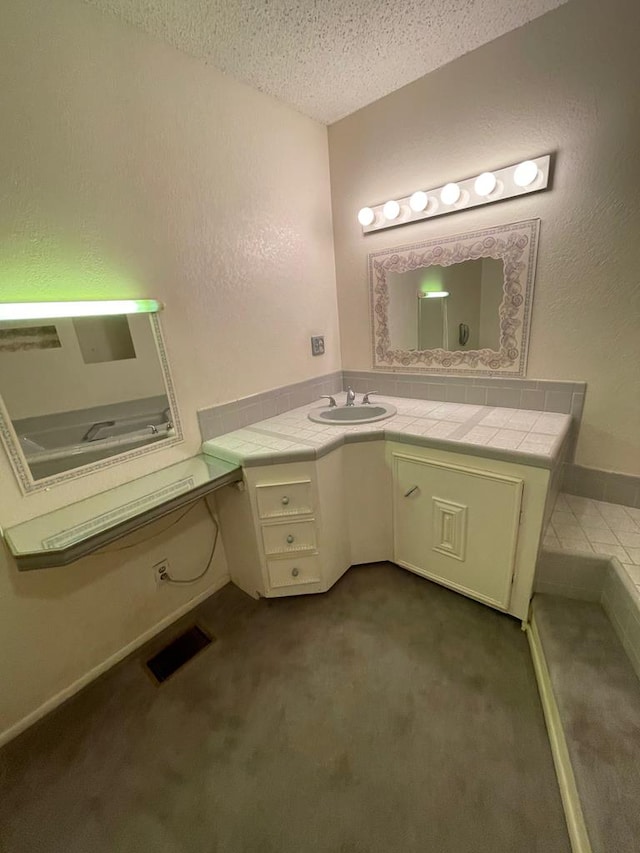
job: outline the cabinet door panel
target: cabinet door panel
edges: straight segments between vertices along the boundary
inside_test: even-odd
[[[397,563],[427,577],[501,609],[508,608],[514,567],[523,483],[521,479],[485,470],[426,460],[394,453],[394,554]]]

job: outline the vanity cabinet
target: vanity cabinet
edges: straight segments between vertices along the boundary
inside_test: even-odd
[[[243,487],[224,490],[219,500],[222,536],[233,582],[252,596],[276,597],[327,591],[352,564],[389,560],[413,572],[525,620],[532,589],[550,472],[542,468],[391,441],[375,441],[344,445],[313,462],[288,463],[245,468]]]
[[[253,596],[275,597],[327,591],[351,565],[346,507],[340,449],[315,462],[291,463],[245,468],[243,486],[240,491],[226,490],[226,494],[219,502],[223,538],[230,568],[231,579],[243,590]]]

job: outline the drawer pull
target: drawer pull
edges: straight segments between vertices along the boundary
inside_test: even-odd
[[[288,496],[284,496],[281,501],[282,505],[287,506],[289,503],[289,498]]]
[[[294,542],[294,538],[295,538],[292,534],[288,534],[290,535],[287,535],[286,540],[288,544],[292,544]]]
[[[294,577],[298,577],[299,573],[299,569],[297,568],[293,568],[291,572],[292,576]]]
[[[415,492],[419,490],[419,487],[416,485],[412,486],[407,492],[404,493],[404,497],[409,497]]]

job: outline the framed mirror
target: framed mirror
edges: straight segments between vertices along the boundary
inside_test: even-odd
[[[536,219],[380,251],[369,255],[369,277],[374,369],[393,370],[410,369],[441,373],[525,375],[540,221]]]
[[[69,303],[69,311],[77,316],[47,316],[47,306],[61,303],[42,303],[44,317],[7,319],[11,306],[4,305],[0,318],[0,435],[21,488],[27,494],[177,443],[184,439],[157,312],[110,313],[103,316],[90,313],[98,303]],[[132,306],[143,305],[143,301],[126,303]]]

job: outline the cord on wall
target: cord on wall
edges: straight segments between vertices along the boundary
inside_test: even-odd
[[[208,560],[203,571],[194,578],[184,579],[173,578],[169,572],[165,571],[160,575],[160,579],[164,582],[179,585],[195,583],[203,578],[209,570],[212,564],[216,549],[219,537],[219,523],[212,511],[205,497],[204,503],[215,529],[213,542]],[[163,534],[178,524],[191,513],[195,509],[199,502],[197,501],[180,514],[177,518],[164,528],[143,539],[130,544],[109,549],[103,549],[96,554],[113,553],[126,550],[137,547]]]
[[[204,502],[215,529],[213,542],[207,563],[203,571],[195,577],[187,579],[177,579],[172,577],[168,571],[161,572],[160,579],[165,582],[178,585],[191,584],[195,583],[203,578],[209,570],[212,564],[216,549],[219,536],[219,523],[213,514],[206,499]]]

